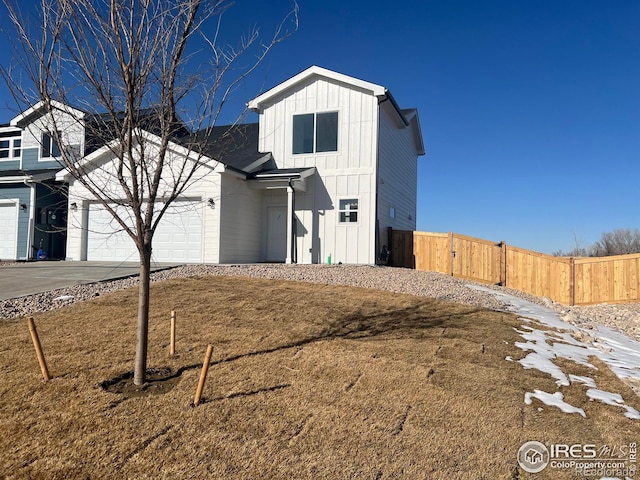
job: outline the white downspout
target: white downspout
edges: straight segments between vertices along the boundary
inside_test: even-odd
[[[36,184],[27,180],[23,180],[24,184],[31,189],[30,197],[29,214],[29,218],[27,240],[26,260],[30,260],[32,251],[31,247],[33,244],[34,239],[35,219],[36,197]]]
[[[287,264],[291,264],[293,260],[292,256],[293,242],[293,226],[294,204],[294,190],[291,184],[290,180],[287,189],[287,250],[285,262]]]

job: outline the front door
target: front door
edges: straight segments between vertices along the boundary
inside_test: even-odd
[[[287,238],[286,240],[287,226],[287,206],[269,206],[267,209],[267,234],[266,257],[266,261],[271,262],[284,262],[286,258]]]

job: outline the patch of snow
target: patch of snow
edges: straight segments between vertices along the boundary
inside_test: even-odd
[[[623,334],[605,326],[597,326],[596,339],[593,344],[599,351],[598,357],[610,366],[610,367],[619,378],[633,378],[640,379],[640,343],[627,337]]]
[[[618,406],[622,407],[626,410],[625,417],[633,419],[640,419],[640,413],[632,407],[625,405],[623,398],[620,394],[605,391],[593,388],[586,392],[591,401],[597,400],[608,405]]]
[[[591,401],[595,400],[599,400],[603,403],[610,405],[619,406],[624,403],[624,402],[620,394],[608,392],[594,388],[587,390],[587,395]]]
[[[513,358],[510,356],[506,356],[505,359],[507,361],[513,362]]]
[[[558,387],[568,386],[572,383],[580,382],[588,387],[587,394],[591,400],[600,400],[607,404],[622,407],[626,410],[625,416],[632,419],[640,419],[640,412],[626,405],[620,394],[606,392],[597,389],[593,378],[566,374],[553,360],[557,358],[564,358],[593,369],[598,370],[588,359],[593,356],[601,360],[621,379],[640,379],[640,342],[631,339],[621,333],[604,326],[594,325],[589,330],[567,323],[553,310],[506,293],[476,285],[470,285],[471,288],[491,293],[508,306],[509,311],[522,316],[521,320],[528,323],[514,330],[521,335],[525,342],[515,342],[515,346],[529,353],[518,362],[528,369],[536,369],[555,377]],[[535,393],[526,393],[524,403],[531,404],[531,398],[539,398],[543,403],[550,402],[564,411],[577,412],[584,416],[584,411],[565,403],[561,392],[549,394],[535,389]],[[543,330],[534,328],[530,325],[531,319],[555,330]]]
[[[63,296],[59,296],[53,299],[55,301],[64,301],[71,300],[75,298],[73,295],[61,295]]]
[[[596,386],[595,382],[592,378],[570,374],[569,376],[569,380],[573,383],[581,383],[587,386],[588,387],[595,388]]]
[[[561,368],[552,362],[552,358],[555,358],[555,356],[551,358],[543,353],[532,352],[522,359],[517,361],[526,369],[536,369],[545,373],[547,373],[556,379],[556,384],[559,386],[569,386],[570,384],[568,377],[564,373]],[[516,343],[516,346],[523,348],[527,344],[522,344]]]
[[[583,409],[575,407],[565,402],[563,394],[560,392],[556,392],[552,394],[539,390],[534,390],[534,393],[528,392],[525,395],[525,404],[530,405],[532,404],[532,398],[536,398],[543,402],[545,405],[554,406],[566,413],[577,413],[585,417],[587,417]]]
[[[546,307],[539,305],[533,303],[506,293],[478,285],[470,284],[468,287],[474,289],[493,294],[501,301],[511,307],[510,310],[529,319],[537,320],[545,324],[561,330],[572,330],[578,328],[564,322],[561,318],[558,313]]]
[[[550,332],[535,329],[529,326],[522,326],[529,331],[516,330],[527,342],[515,342],[514,345],[525,351],[533,351],[519,361],[525,369],[536,369],[549,374],[555,378],[558,386],[569,386],[570,382],[565,373],[552,360],[558,357],[566,358],[591,368],[596,369],[587,359],[592,353],[588,352],[584,345],[566,333]]]

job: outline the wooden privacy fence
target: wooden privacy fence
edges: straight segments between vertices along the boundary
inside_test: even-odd
[[[503,241],[498,243],[454,233],[442,233],[389,230],[390,265],[439,272],[466,279],[505,286],[539,296],[544,296],[563,304],[576,305],[638,301],[640,297],[640,254],[636,254],[602,257],[556,257],[508,245]]]

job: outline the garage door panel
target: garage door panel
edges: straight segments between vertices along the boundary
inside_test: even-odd
[[[152,259],[158,262],[171,262],[200,263],[202,255],[202,201],[181,201],[171,206],[165,213],[154,234],[153,242]],[[90,206],[89,215],[89,229],[87,237],[87,259],[97,261],[134,261],[138,259],[138,253],[133,241],[122,229],[103,206],[96,204]],[[127,223],[133,226],[133,220]]]
[[[17,252],[17,232],[18,222],[17,224],[18,209],[16,203],[2,203],[0,207],[0,259],[9,260],[15,260]]]

